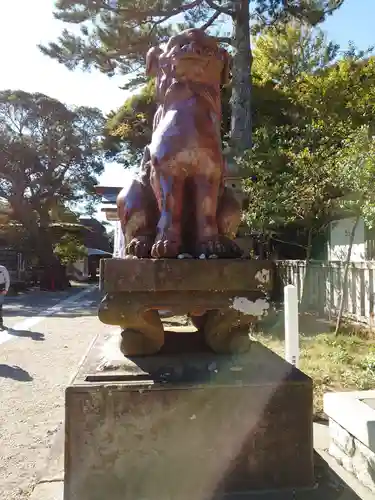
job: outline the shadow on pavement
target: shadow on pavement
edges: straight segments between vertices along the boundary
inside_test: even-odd
[[[29,338],[35,341],[44,341],[46,336],[42,333],[34,331],[24,330],[15,330],[11,328],[8,328],[7,333],[8,331],[8,334],[16,337],[25,338]]]
[[[75,293],[47,292],[25,295],[21,297],[11,297],[5,301],[4,312],[4,317],[21,317],[25,318],[43,315],[43,312],[57,305],[58,307],[60,302],[74,297],[81,288],[75,287]],[[87,293],[92,295],[88,297],[84,296],[76,301],[62,306],[61,309],[59,307],[51,314],[55,317],[64,317],[68,318],[72,317],[96,315],[98,306],[101,299],[101,294],[95,289]]]
[[[19,381],[24,382],[28,382],[33,380],[33,379],[27,371],[23,369],[18,366],[12,366],[5,364],[0,364],[0,378],[8,378]]]
[[[99,304],[98,300],[93,301],[89,304],[76,304],[67,306],[63,309],[52,313],[51,317],[72,318],[82,316],[89,316],[96,315]],[[38,316],[38,315],[43,316],[43,312],[56,304],[52,304],[44,307],[38,306],[38,310],[34,305],[24,305],[20,306],[6,305],[4,308],[4,317],[17,317],[26,318]]]

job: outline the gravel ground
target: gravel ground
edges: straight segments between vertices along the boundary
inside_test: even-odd
[[[64,390],[74,374],[80,361],[98,330],[109,328],[99,322],[95,314],[100,295],[96,288],[76,303],[68,305],[54,315],[44,319],[33,327],[31,332],[24,331],[14,339],[0,345],[0,393],[1,397],[0,414],[0,498],[6,500],[24,500],[28,498],[36,482],[39,472],[43,469],[56,433],[64,419]],[[37,296],[20,297],[21,307],[16,298],[9,300],[7,306],[16,312],[8,319],[8,323],[15,324],[30,316]],[[58,299],[55,294],[45,295],[34,309],[36,314],[56,303]],[[61,294],[60,301],[68,295]],[[22,316],[22,303],[25,309]]]

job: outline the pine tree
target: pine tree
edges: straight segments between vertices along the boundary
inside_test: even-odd
[[[122,74],[132,77],[128,83],[130,87],[143,82],[144,59],[148,48],[164,41],[173,33],[187,27],[200,27],[217,36],[220,41],[227,44],[233,51],[232,80],[232,101],[231,145],[234,152],[241,152],[251,147],[251,58],[250,25],[255,32],[276,22],[286,21],[293,17],[315,25],[321,22],[330,14],[343,4],[343,0],[162,0],[57,0],[55,18],[74,26],[72,32],[65,29],[57,42],[40,47],[44,53],[56,59],[71,69],[78,67],[85,69],[96,68],[109,75]],[[231,36],[223,36],[223,27],[228,26],[232,28]]]

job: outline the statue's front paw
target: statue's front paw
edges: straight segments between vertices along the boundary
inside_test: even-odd
[[[196,247],[196,256],[199,258],[216,258],[222,256],[225,249],[218,237],[210,237],[198,243]]]
[[[179,231],[173,227],[159,232],[157,235],[151,250],[151,256],[156,259],[163,258],[177,258],[180,253],[181,247],[181,240]]]
[[[146,258],[150,257],[153,240],[149,237],[134,237],[126,247],[126,254],[132,256],[140,258]]]
[[[152,258],[175,258],[179,255],[180,251],[180,243],[177,241],[166,237],[162,237],[156,239],[152,247],[151,254]]]
[[[207,238],[199,243],[196,247],[196,256],[199,258],[237,258],[242,256],[242,252],[236,243],[229,239],[220,235],[221,236]]]

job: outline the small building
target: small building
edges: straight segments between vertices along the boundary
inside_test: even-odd
[[[349,217],[338,220],[332,221],[329,226],[327,247],[328,245],[328,261],[345,261],[347,258],[351,234],[355,223],[355,218]],[[367,228],[363,219],[360,217],[355,231],[350,260],[352,262],[361,262],[375,260],[375,231]]]
[[[71,279],[79,281],[96,280],[100,263],[100,259],[105,258],[112,258],[112,253],[104,251],[99,249],[91,248],[87,248],[87,256],[74,262],[67,265],[66,270],[67,276]]]
[[[73,263],[68,264],[67,269],[67,274],[71,279],[75,279],[78,281],[96,280],[100,263],[100,259],[112,257],[112,250],[106,230],[105,226],[95,218],[87,216],[79,216],[79,227],[80,237],[83,243],[86,248],[87,254],[84,258],[80,259]]]
[[[97,194],[101,195],[101,212],[104,212],[108,221],[113,222],[118,221],[117,207],[116,202],[117,197],[122,187],[112,186],[98,185],[95,189]]]

